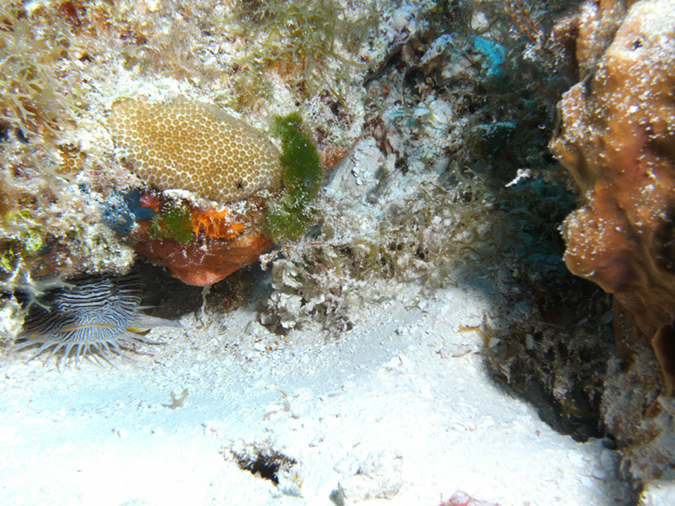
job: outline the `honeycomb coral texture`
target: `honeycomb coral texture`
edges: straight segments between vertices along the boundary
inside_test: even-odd
[[[276,190],[281,186],[282,167],[279,161],[279,153],[272,143],[259,132],[213,106],[180,98],[167,103],[152,103],[139,99],[122,100],[113,105],[109,120],[109,124],[120,155],[140,178],[161,190],[175,189],[188,190],[202,197],[224,204],[242,200],[263,189]]]

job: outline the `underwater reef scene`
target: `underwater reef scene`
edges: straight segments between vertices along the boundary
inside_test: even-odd
[[[443,0],[354,2],[350,0],[119,0],[14,0],[0,2],[0,344],[5,360],[86,367],[88,361],[110,363],[148,354],[160,340],[168,350],[182,337],[162,340],[163,329],[182,329],[180,321],[193,312],[206,330],[239,308],[253,308],[263,351],[272,352],[297,331],[336,341],[363,323],[364,308],[413,293],[404,303],[422,307],[444,288],[494,283],[501,298],[478,325],[461,325],[456,332],[478,336],[482,362],[499,388],[534,405],[546,424],[580,442],[600,437],[621,456],[621,475],[646,505],[651,483],[669,483],[675,472],[675,0]],[[262,456],[282,469],[293,467],[275,450]],[[333,504],[356,504],[340,486]],[[256,454],[243,468],[259,472]]]

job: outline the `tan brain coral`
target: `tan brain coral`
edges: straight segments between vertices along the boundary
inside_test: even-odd
[[[140,178],[161,190],[176,189],[188,190],[208,199],[224,204],[245,199],[263,189],[276,190],[281,186],[282,170],[278,151],[272,143],[258,131],[225,113],[217,107],[180,98],[167,103],[153,103],[140,99],[129,99],[115,103],[110,114],[109,123],[119,154]]]

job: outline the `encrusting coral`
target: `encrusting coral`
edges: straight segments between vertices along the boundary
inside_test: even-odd
[[[562,119],[561,130],[551,143],[552,151],[573,176],[584,196],[585,204],[566,219],[563,228],[567,248],[564,261],[572,272],[598,283],[604,290],[613,294],[622,307],[629,311],[640,331],[647,336],[654,336],[652,343],[665,376],[665,394],[675,395],[675,329],[672,325],[675,314],[675,228],[672,223],[675,216],[675,102],[675,4],[668,0],[634,2],[591,78],[576,85],[564,95],[560,108]]]
[[[196,286],[209,286],[225,278],[234,272],[255,262],[261,254],[267,252],[275,244],[272,239],[254,229],[250,229],[231,240],[225,240],[207,237],[201,237],[192,242],[185,244],[169,239],[151,240],[142,225],[132,237],[139,241],[137,251],[158,264],[167,266],[173,276],[188,284]]]
[[[114,103],[110,118],[110,125],[120,156],[144,182],[160,190],[181,190],[228,205],[229,208],[201,207],[186,199],[171,199],[161,193],[145,195],[141,200],[156,213],[152,221],[140,222],[129,236],[137,242],[136,250],[153,261],[168,267],[173,275],[190,285],[208,286],[223,279],[233,272],[252,263],[278,241],[298,239],[312,221],[311,205],[318,192],[323,173],[318,153],[308,134],[302,131],[300,115],[296,114],[277,119],[277,132],[282,142],[282,153],[261,133],[224,113],[218,107],[179,98],[167,103],[149,103],[139,98]]]
[[[196,193],[200,196],[223,204],[244,199],[263,189],[277,190],[281,183],[282,171],[278,151],[262,134],[214,106],[181,98],[176,98],[167,103],[153,103],[140,99],[121,100],[113,105],[108,123],[116,141],[119,154],[144,181],[162,190],[178,188]]]
[[[158,264],[168,267],[173,276],[188,284],[198,286],[209,286],[223,279],[235,271],[256,261],[260,255],[268,251],[275,243],[260,224],[264,207],[261,199],[257,198],[248,200],[241,213],[195,208],[183,201],[169,201],[158,204],[157,213],[153,221],[140,221],[129,236],[136,241],[136,251]]]

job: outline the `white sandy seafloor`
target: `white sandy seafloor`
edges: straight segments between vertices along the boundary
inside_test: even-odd
[[[498,266],[471,263],[458,270],[442,288],[424,291],[414,283],[389,283],[390,296],[374,297],[350,314],[353,329],[337,333],[293,328],[285,335],[275,334],[259,323],[265,294],[258,294],[247,305],[229,313],[209,309],[167,311],[180,321],[184,329],[156,329],[149,336],[166,344],[140,348],[141,353],[112,358],[114,367],[86,362],[58,370],[54,361],[27,360],[30,350],[0,357],[0,505],[334,505],[375,504],[438,506],[459,490],[477,499],[503,505],[629,505],[636,501],[628,483],[618,479],[619,455],[600,439],[579,443],[544,424],[531,404],[513,397],[491,378],[482,358],[483,336],[464,327],[478,326],[505,302]],[[343,211],[367,228],[377,221],[378,206],[368,204],[368,192],[377,185],[378,154],[366,140],[336,172],[326,191],[329,198],[350,203]],[[242,461],[253,462],[279,458],[278,484],[239,467]],[[393,197],[404,195],[414,182],[401,177],[390,184]],[[641,504],[666,504],[655,487]],[[186,296],[194,297],[195,288],[185,287]]]
[[[487,502],[507,505],[633,505],[630,485],[618,478],[619,455],[596,439],[581,444],[545,425],[532,405],[513,397],[491,379],[482,357],[483,337],[463,327],[479,326],[503,301],[504,285],[493,277],[497,266],[469,263],[441,288],[424,292],[414,283],[389,284],[390,297],[375,297],[352,312],[353,329],[335,333],[295,328],[279,336],[260,324],[261,299],[228,313],[208,309],[167,311],[181,321],[184,329],[155,329],[148,337],[164,341],[165,345],[140,348],[140,353],[112,359],[114,367],[86,362],[58,370],[54,361],[27,360],[31,352],[10,353],[0,358],[0,505],[332,505],[376,504],[438,506],[459,490]],[[366,141],[334,176],[326,191],[330,198],[350,201],[349,212],[365,226],[376,220],[377,208],[364,197],[376,182],[377,155]],[[255,462],[258,455],[286,459],[278,474],[278,484],[241,468],[235,454]],[[390,192],[405,194],[411,183],[402,178],[391,183]],[[194,297],[195,288],[185,287],[186,297]],[[176,401],[186,389],[188,394],[182,403]]]
[[[256,322],[258,315],[250,306],[225,315],[221,323],[200,328],[201,313],[182,316],[183,330],[159,331],[168,344],[150,349],[153,355],[134,355],[133,360],[115,360],[115,368],[86,363],[58,371],[52,362],[44,367],[40,361],[22,362],[15,357],[2,358],[2,403],[0,409],[0,505],[110,505],[133,504],[176,505],[357,504],[438,505],[459,489],[478,499],[506,505],[629,505],[629,487],[617,478],[618,455],[595,439],[582,444],[556,432],[539,419],[534,407],[505,393],[490,378],[480,356],[481,338],[473,332],[459,332],[460,326],[478,325],[499,300],[492,285],[477,272],[473,286],[449,286],[420,301],[412,285],[402,285],[396,299],[361,308],[354,329],[331,338],[296,330],[279,339],[276,349],[259,336],[269,332]],[[272,449],[297,462],[281,472],[279,485],[239,468],[228,449],[240,452]],[[171,392],[177,398],[185,388],[189,394],[181,407],[172,407]]]
[[[486,502],[507,505],[631,505],[636,501],[629,484],[619,478],[619,455],[608,441],[592,439],[583,444],[557,432],[540,419],[535,406],[512,396],[491,378],[482,358],[483,337],[465,328],[482,324],[503,301],[504,287],[493,276],[498,266],[474,263],[441,288],[423,293],[415,283],[389,284],[391,295],[366,303],[352,314],[353,329],[335,334],[296,328],[277,336],[259,323],[262,299],[228,313],[215,313],[208,308],[175,313],[184,328],[154,330],[148,335],[166,343],[110,359],[114,366],[86,363],[57,369],[55,361],[26,361],[31,351],[0,356],[0,505],[347,505],[438,506],[459,490]],[[378,184],[377,171],[386,164],[371,138],[354,148],[354,166],[340,172],[331,184],[340,188],[346,211],[363,219],[365,237],[378,211],[365,205],[366,197]],[[244,457],[254,459],[282,459],[276,484],[239,466]],[[659,490],[655,485],[640,504],[673,504]],[[408,180],[391,182],[404,195]]]

